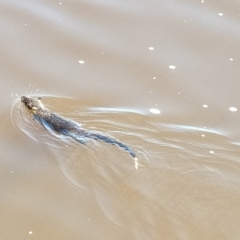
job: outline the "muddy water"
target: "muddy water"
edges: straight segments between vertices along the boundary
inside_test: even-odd
[[[240,203],[240,126],[239,105],[240,95],[239,72],[240,57],[239,13],[240,3],[233,1],[146,1],[28,1],[1,0],[0,4],[1,50],[0,76],[1,80],[1,99],[0,112],[1,116],[0,201],[0,234],[2,239],[122,239],[239,239]],[[141,166],[136,170],[129,154],[114,146],[96,141],[89,141],[84,145],[48,132],[39,126],[24,109],[19,98],[23,94],[43,96],[43,103],[51,110],[76,121],[90,131],[99,131],[129,145],[137,153]]]

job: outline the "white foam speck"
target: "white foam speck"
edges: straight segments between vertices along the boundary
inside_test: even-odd
[[[231,58],[228,60],[233,61],[233,58]]]
[[[33,232],[31,231],[29,231],[30,236]]]
[[[208,105],[203,105],[204,108],[208,108]]]
[[[149,47],[149,50],[154,50],[154,47]]]
[[[218,13],[218,16],[223,16],[223,13]]]
[[[214,151],[209,151],[210,154],[214,154]]]
[[[205,137],[204,133],[203,135],[202,133],[201,137]]]
[[[169,68],[172,69],[176,69],[176,66],[172,65],[169,65]]]
[[[156,77],[153,77],[154,80],[156,80]]]
[[[82,64],[86,63],[82,60],[77,61],[81,64]]]
[[[153,108],[152,108],[148,110],[150,111],[150,112],[154,114],[160,114],[160,110]]]
[[[138,162],[138,158],[134,158],[135,165],[135,169],[138,169],[139,163]]]
[[[235,107],[230,107],[229,110],[233,112],[236,112],[237,110],[237,108]]]

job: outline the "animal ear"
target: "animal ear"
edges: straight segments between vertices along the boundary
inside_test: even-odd
[[[42,97],[38,97],[38,100],[41,101],[42,99]]]

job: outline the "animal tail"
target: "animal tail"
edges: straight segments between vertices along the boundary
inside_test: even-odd
[[[134,160],[135,164],[135,168],[137,169],[139,164],[138,161],[137,155],[135,153],[132,149],[125,144],[121,142],[115,140],[100,134],[92,133],[87,136],[87,137],[92,138],[95,140],[100,140],[104,142],[109,143],[113,145],[115,145],[126,151],[131,155]]]

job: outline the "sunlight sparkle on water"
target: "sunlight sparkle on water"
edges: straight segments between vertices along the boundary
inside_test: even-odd
[[[203,105],[204,108],[208,108],[208,105]]]
[[[149,50],[154,50],[154,47],[149,47]]]
[[[236,112],[237,110],[237,108],[235,107],[230,107],[229,110],[233,112]]]
[[[77,61],[81,64],[82,64],[86,63],[82,60]]]
[[[176,69],[176,66],[172,65],[169,65],[169,68],[172,69]]]
[[[223,13],[218,13],[218,16],[223,16]]]
[[[148,110],[150,111],[150,112],[154,114],[160,114],[160,110],[153,108],[152,108]]]

